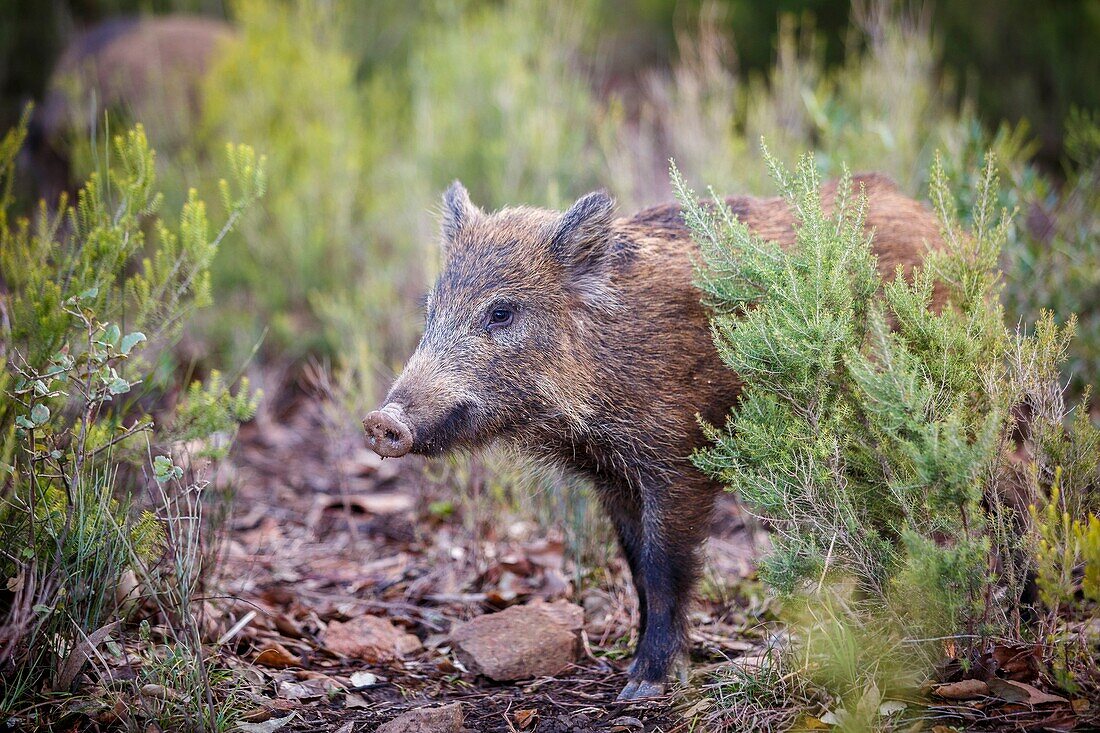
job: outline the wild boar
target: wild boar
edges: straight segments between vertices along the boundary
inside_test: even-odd
[[[640,609],[639,643],[620,700],[657,695],[686,650],[688,608],[715,499],[722,487],[693,467],[689,454],[706,442],[698,419],[721,425],[738,398],[743,382],[721,362],[711,338],[708,315],[693,284],[693,259],[698,251],[676,205],[659,206],[616,220],[612,199],[600,191],[583,196],[565,213],[525,207],[507,208],[489,215],[473,205],[458,181],[444,194],[442,232],[444,267],[428,298],[424,336],[380,408],[363,420],[369,445],[382,456],[435,455],[497,442],[590,479],[614,528],[633,577]],[[867,227],[875,230],[874,247],[882,274],[891,279],[899,265],[908,273],[920,263],[928,246],[941,246],[936,219],[923,206],[899,193],[887,178],[857,175],[869,198]],[[727,198],[733,213],[759,234],[788,246],[794,241],[794,217],[782,199]],[[836,196],[834,183],[823,192],[828,203]]]
[[[34,177],[38,195],[51,203],[72,183],[68,150],[73,135],[90,136],[93,129],[103,125],[104,111],[123,111],[127,118],[156,128],[150,132],[166,154],[192,131],[192,124],[199,107],[201,82],[218,47],[233,36],[232,27],[216,19],[187,16],[161,16],[138,19],[124,18],[104,22],[75,37],[64,50],[51,75],[45,97],[35,111],[29,125],[25,161]]]

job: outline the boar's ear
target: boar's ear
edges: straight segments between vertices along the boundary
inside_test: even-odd
[[[443,245],[445,250],[455,241],[461,230],[482,213],[479,208],[473,205],[466,188],[456,179],[443,195],[442,230]]]
[[[603,261],[610,243],[610,226],[613,216],[614,202],[605,191],[596,191],[579,198],[568,211],[564,213],[558,222],[550,243],[551,252],[564,264],[584,270],[594,269]]]

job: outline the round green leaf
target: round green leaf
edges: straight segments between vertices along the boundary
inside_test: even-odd
[[[32,408],[30,415],[30,420],[35,427],[42,425],[50,418],[50,410],[46,405],[39,403]]]
[[[120,352],[125,355],[129,353],[136,344],[146,341],[146,336],[140,332],[133,332],[123,337],[120,346]]]

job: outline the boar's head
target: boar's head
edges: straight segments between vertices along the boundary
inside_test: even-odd
[[[443,269],[427,299],[425,329],[421,341],[380,408],[363,420],[370,446],[381,455],[438,454],[461,448],[475,448],[501,438],[519,445],[535,443],[547,434],[573,427],[585,420],[585,387],[593,382],[592,343],[607,336],[598,326],[620,308],[609,278],[613,263],[619,254],[611,229],[613,202],[603,191],[586,195],[564,213],[531,208],[509,208],[489,215],[472,204],[463,186],[456,181],[443,196]]]

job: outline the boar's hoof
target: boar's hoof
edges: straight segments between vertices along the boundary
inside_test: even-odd
[[[411,450],[413,441],[412,432],[405,420],[401,406],[391,403],[378,410],[372,412],[367,415],[363,422],[369,446],[382,457],[398,457],[406,455]]]
[[[616,700],[623,701],[628,701],[659,697],[663,695],[665,691],[665,684],[660,682],[647,681],[643,680],[630,680],[619,694]]]

